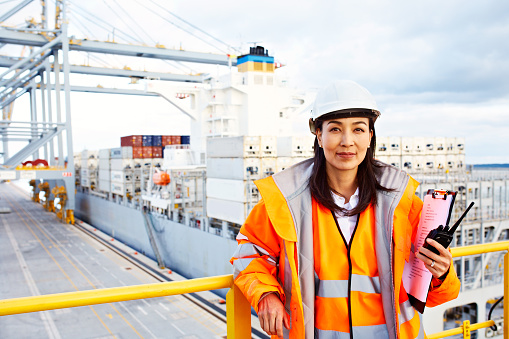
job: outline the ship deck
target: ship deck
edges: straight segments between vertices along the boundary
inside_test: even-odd
[[[0,213],[0,245],[2,249],[0,256],[0,298],[4,299],[85,290],[160,282],[152,276],[74,226],[61,223],[53,213],[48,212],[39,204],[35,204],[15,185],[3,182],[0,186],[0,210],[11,209],[11,213]],[[0,338],[188,338],[222,338],[226,336],[226,324],[182,295],[169,297],[138,300],[0,317]]]

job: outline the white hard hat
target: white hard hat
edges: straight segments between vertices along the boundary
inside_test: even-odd
[[[353,81],[347,80],[338,80],[325,87],[318,92],[314,103],[309,122],[311,132],[315,135],[315,120],[329,114],[336,116],[362,116],[371,117],[375,120],[380,114],[374,98],[368,90]]]

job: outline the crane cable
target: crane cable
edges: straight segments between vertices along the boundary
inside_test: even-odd
[[[139,1],[137,1],[138,4],[154,14],[183,31],[195,37],[208,45],[213,47],[221,52],[226,54],[227,52],[218,47],[203,39],[199,37],[195,34],[188,30],[183,27],[180,26],[176,23],[167,18],[156,11],[148,7],[144,4]]]
[[[139,40],[137,40],[135,41],[143,45],[143,38],[140,37],[124,19],[124,18],[117,13],[106,1],[107,0],[103,0],[104,4],[123,22],[129,29],[130,31],[134,33]]]
[[[232,46],[213,36],[212,35],[193,24],[189,22],[160,5],[153,0],[148,0],[153,3],[171,15],[199,31],[220,43],[238,53],[240,53],[240,50]]]

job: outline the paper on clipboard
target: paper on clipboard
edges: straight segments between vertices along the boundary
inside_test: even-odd
[[[419,248],[423,246],[425,238],[431,230],[435,229],[440,225],[447,225],[449,221],[456,192],[436,191],[430,190],[424,198],[420,221],[416,236],[410,252],[409,261],[405,263],[403,275],[403,284],[413,306],[421,313],[423,312],[432,278],[432,274],[427,269],[422,261],[418,259],[415,255]]]

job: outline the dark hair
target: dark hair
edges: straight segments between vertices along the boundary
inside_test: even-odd
[[[322,148],[319,147],[318,141],[315,137],[314,148],[314,164],[312,173],[310,179],[310,190],[313,197],[316,201],[325,207],[337,213],[338,212],[348,216],[359,214],[367,208],[370,203],[376,204],[377,201],[376,190],[389,191],[393,190],[381,186],[377,179],[384,165],[374,160],[376,145],[376,136],[374,126],[374,120],[370,116],[369,121],[369,128],[373,133],[371,140],[370,146],[363,161],[359,164],[357,176],[359,191],[359,201],[356,207],[349,211],[339,207],[334,201],[326,170],[326,159]],[[316,129],[322,129],[324,120],[318,119],[315,122]]]

